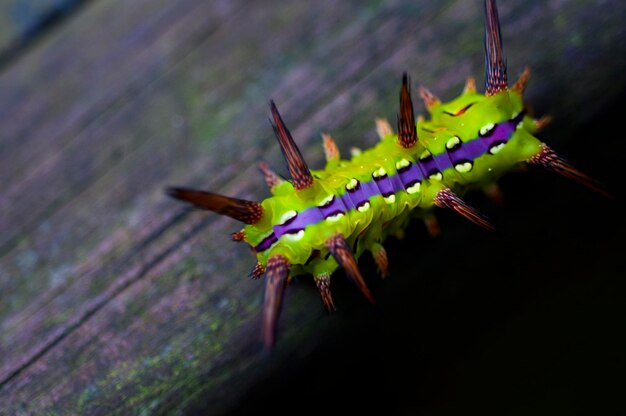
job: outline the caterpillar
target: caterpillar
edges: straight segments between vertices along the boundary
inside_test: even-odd
[[[377,120],[378,143],[370,149],[353,153],[350,159],[342,159],[337,145],[329,134],[322,135],[326,166],[321,170],[310,169],[301,154],[275,103],[270,100],[271,123],[285,159],[291,180],[284,179],[263,162],[258,165],[272,196],[259,203],[183,187],[171,187],[165,191],[171,197],[243,222],[245,226],[231,236],[234,241],[248,243],[258,260],[249,275],[256,280],[265,274],[265,291],[262,315],[262,341],[268,350],[275,344],[277,324],[287,283],[296,275],[312,275],[325,307],[332,312],[335,308],[330,289],[331,276],[340,267],[370,303],[376,302],[357,265],[357,260],[366,252],[370,253],[383,277],[388,274],[388,259],[383,243],[387,237],[400,235],[411,219],[417,217],[432,223],[434,208],[446,208],[489,230],[494,228],[487,218],[466,203],[460,196],[468,189],[492,187],[499,177],[523,164],[537,165],[576,181],[597,192],[607,195],[603,187],[587,175],[575,168],[535,136],[550,120],[546,117],[534,119],[527,110],[522,98],[531,73],[527,67],[514,84],[509,86],[496,0],[484,0],[485,92],[479,93],[474,78],[468,78],[461,96],[444,103],[423,86],[418,90],[430,117],[415,118],[409,76],[405,71],[402,77],[396,132],[387,121]]]

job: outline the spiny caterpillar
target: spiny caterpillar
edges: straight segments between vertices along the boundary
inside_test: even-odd
[[[381,141],[372,148],[355,154],[350,160],[341,159],[338,147],[329,135],[323,135],[323,145],[327,162],[324,170],[310,170],[283,121],[274,102],[270,101],[273,128],[287,163],[291,181],[284,180],[262,162],[259,167],[273,196],[259,203],[186,188],[170,188],[166,191],[171,196],[248,224],[240,231],[231,235],[233,240],[246,242],[254,251],[258,260],[251,273],[254,279],[266,274],[266,282],[262,324],[262,339],[268,349],[274,345],[277,322],[286,285],[294,275],[312,274],[327,310],[335,309],[330,290],[330,277],[340,265],[370,303],[375,302],[357,266],[357,259],[366,251],[371,253],[382,275],[387,275],[387,256],[382,243],[388,235],[400,235],[412,216],[432,221],[433,207],[447,208],[488,229],[494,228],[486,218],[464,202],[458,195],[471,187],[487,189],[503,174],[524,163],[541,166],[574,180],[596,191],[605,193],[594,180],[574,168],[533,135],[548,123],[548,118],[533,119],[526,112],[522,96],[529,77],[529,70],[525,69],[513,86],[508,87],[506,61],[503,54],[499,20],[495,0],[485,0],[485,94],[477,92],[474,80],[469,78],[461,95],[449,102],[442,102],[425,88],[419,90],[430,116],[429,120],[420,117],[415,121],[408,74],[404,73],[400,94],[400,110],[395,134],[387,121],[377,120],[377,128]]]

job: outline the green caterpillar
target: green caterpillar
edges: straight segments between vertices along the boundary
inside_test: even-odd
[[[458,195],[470,188],[492,188],[498,177],[524,163],[539,165],[575,180],[592,189],[605,193],[596,182],[570,165],[534,136],[548,122],[548,118],[534,119],[526,114],[522,96],[529,77],[529,69],[525,70],[513,86],[509,87],[495,0],[485,0],[485,94],[477,92],[474,80],[469,78],[461,95],[452,101],[443,103],[423,87],[420,92],[431,118],[415,120],[408,74],[403,74],[396,134],[385,120],[377,120],[377,128],[381,141],[373,148],[354,154],[350,160],[341,159],[337,146],[329,135],[323,136],[327,164],[324,170],[310,170],[293,140],[274,103],[270,102],[274,130],[286,160],[292,181],[283,180],[264,163],[259,166],[273,195],[260,203],[184,188],[168,188],[170,196],[236,219],[247,224],[242,230],[231,235],[234,241],[244,241],[252,247],[258,260],[250,276],[257,278],[266,275],[262,338],[266,347],[273,347],[284,289],[292,275],[312,274],[328,310],[335,309],[329,287],[331,275],[340,266],[370,302],[375,302],[357,266],[357,259],[366,251],[370,252],[383,275],[387,275],[387,255],[381,243],[390,235],[400,235],[412,217],[421,217],[432,224],[433,207],[450,209],[487,229],[493,228],[487,219],[464,202]]]

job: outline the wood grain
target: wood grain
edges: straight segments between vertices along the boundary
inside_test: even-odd
[[[331,131],[344,155],[352,145],[367,147],[376,141],[374,117],[395,118],[401,73],[409,69],[414,84],[423,83],[443,99],[452,98],[463,86],[465,75],[482,75],[482,8],[479,2],[316,2],[306,3],[219,1],[94,1],[10,65],[0,74],[0,185],[0,414],[153,414],[185,413],[222,414],[233,410],[273,374],[296,374],[302,364],[354,325],[358,334],[368,320],[385,325],[347,284],[336,283],[338,316],[328,319],[311,279],[301,279],[287,289],[276,350],[270,358],[263,355],[259,340],[262,282],[245,279],[254,263],[246,249],[229,241],[229,234],[239,226],[231,220],[185,208],[163,196],[167,185],[195,186],[255,201],[268,195],[255,164],[262,157],[278,168],[283,163],[268,121],[268,99],[274,99],[309,165],[320,166],[323,156],[319,132]],[[550,112],[557,120],[548,142],[557,149],[576,150],[589,141],[575,134],[601,114],[625,91],[626,45],[622,18],[626,5],[619,1],[528,2],[513,0],[499,6],[511,80],[528,64],[534,69],[527,95],[539,113]],[[431,245],[422,235],[390,257],[393,283],[374,281],[374,272],[365,275],[392,320],[402,316],[413,326],[416,315],[394,309],[392,299],[412,290],[404,275],[413,275],[415,256],[425,259],[420,272],[453,285],[445,276],[460,272],[446,260],[450,252],[477,257],[488,248],[494,257],[507,256],[497,248],[517,243],[481,235],[466,225],[450,221],[443,239]],[[512,199],[520,204],[503,212],[501,222],[512,239],[528,234],[538,216],[556,216],[558,230],[568,235],[568,223],[559,220],[559,211],[544,202],[547,213],[539,214],[541,204]],[[600,240],[615,211],[590,197],[562,203],[597,206],[588,216],[599,219],[599,235],[590,224],[579,233],[590,236],[576,245],[579,255],[589,251],[595,236]],[[513,274],[520,280],[534,265],[534,253],[547,263],[549,248],[535,242],[512,256],[521,268]],[[602,243],[606,250],[584,267],[605,277],[616,263],[618,242],[612,237]],[[606,155],[608,170],[591,172],[610,186],[616,184],[617,153]],[[582,168],[597,166],[579,149]],[[558,267],[554,262],[537,276],[553,276]],[[560,194],[537,191],[550,202],[561,200]],[[567,198],[588,197],[571,190]],[[474,248],[464,247],[460,241],[475,241]],[[533,199],[530,188],[520,193]]]

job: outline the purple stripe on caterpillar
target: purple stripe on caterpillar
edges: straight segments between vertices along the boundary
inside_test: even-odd
[[[274,232],[254,248],[257,253],[266,250],[283,235],[303,229],[337,213],[346,213],[362,205],[373,197],[380,195],[386,196],[400,192],[423,178],[422,171],[432,172],[437,171],[441,172],[454,166],[458,163],[465,161],[473,162],[477,158],[489,152],[492,147],[500,143],[506,143],[512,135],[518,123],[523,120],[524,113],[522,112],[513,119],[497,124],[490,130],[489,134],[463,143],[454,149],[429,157],[425,160],[412,164],[401,172],[391,176],[387,175],[375,178],[370,181],[359,183],[356,188],[337,197],[329,204],[323,207],[310,207],[299,213],[293,221],[272,227]]]

